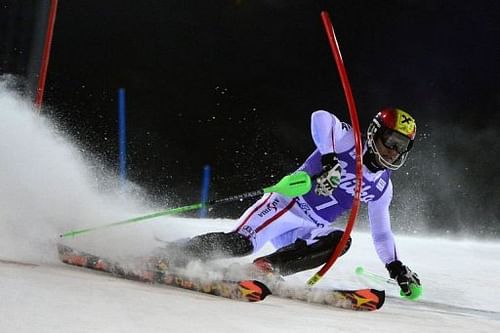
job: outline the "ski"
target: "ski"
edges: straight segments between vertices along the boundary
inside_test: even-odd
[[[203,293],[222,297],[234,300],[252,302],[258,302],[266,298],[271,292],[265,284],[257,280],[214,280],[190,277],[184,275],[154,267],[149,263],[140,263],[139,265],[127,266],[101,257],[77,250],[62,244],[58,244],[59,259],[64,263],[109,273],[113,276],[130,280],[152,283],[156,283]]]
[[[273,295],[282,298],[297,300],[314,304],[320,304],[340,308],[359,311],[372,311],[380,309],[383,305],[385,300],[385,290],[369,289],[346,290],[332,289],[326,289],[288,286],[282,283],[279,283],[272,286]]]
[[[305,286],[298,286],[287,283],[281,275],[273,273],[265,273],[259,270],[252,264],[237,265],[234,264],[227,269],[224,276],[231,277],[245,278],[252,277],[264,282],[272,290],[272,296],[315,304],[338,308],[362,311],[372,311],[380,309],[383,305],[385,301],[385,291],[374,289],[359,289],[349,290],[328,288],[330,289],[312,288]]]
[[[150,283],[155,283],[204,293],[240,301],[257,302],[264,300],[272,291],[272,295],[281,298],[295,300],[314,304],[325,305],[330,307],[362,311],[373,311],[381,308],[385,300],[385,294],[384,290],[368,289],[346,290],[311,288],[291,286],[276,277],[264,276],[258,279],[246,279],[247,276],[241,276],[235,280],[230,274],[218,280],[190,277],[168,269],[164,269],[150,259],[131,265],[127,265],[112,261],[105,258],[74,249],[68,246],[59,244],[58,249],[60,260],[67,264],[105,272],[117,277],[132,280]]]

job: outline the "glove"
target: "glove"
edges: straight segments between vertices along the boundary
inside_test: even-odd
[[[401,261],[397,260],[386,265],[387,270],[389,271],[390,277],[396,280],[401,290],[400,294],[404,297],[411,299],[415,299],[419,297],[422,291],[420,281],[417,274],[411,271],[407,266],[403,265]]]
[[[335,153],[330,153],[322,155],[321,159],[322,167],[322,172],[317,176],[316,181],[315,194],[323,196],[328,196],[332,195],[333,191],[337,188],[340,182],[341,172],[342,170]]]

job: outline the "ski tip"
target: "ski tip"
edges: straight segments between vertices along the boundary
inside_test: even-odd
[[[385,290],[369,289],[362,289],[355,292],[356,295],[353,300],[357,302],[353,305],[354,309],[359,310],[363,310],[372,311],[380,309],[383,305],[385,301]]]
[[[383,290],[371,289],[371,292],[378,297],[378,301],[376,307],[376,309],[380,309],[384,303],[385,301],[385,290]]]
[[[265,299],[268,295],[272,294],[269,288],[263,283],[259,281],[255,280],[245,280],[239,282],[239,289],[243,297],[247,299],[250,302],[257,302]]]
[[[57,248],[59,256],[60,255],[71,250],[70,248],[60,243],[57,243]]]

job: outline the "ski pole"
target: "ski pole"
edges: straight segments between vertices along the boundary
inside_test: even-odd
[[[356,275],[364,277],[374,282],[382,284],[386,283],[389,284],[393,285],[397,285],[397,283],[394,279],[390,278],[386,278],[382,276],[365,270],[362,266],[358,266],[355,270]]]
[[[99,230],[116,226],[134,223],[143,221],[166,215],[172,215],[183,212],[199,209],[205,206],[210,206],[237,201],[249,198],[260,196],[266,193],[276,192],[288,197],[295,197],[305,194],[310,191],[312,185],[310,177],[305,171],[299,171],[298,172],[285,176],[275,185],[258,190],[231,196],[225,198],[210,200],[206,204],[200,203],[193,204],[181,207],[173,208],[158,212],[128,219],[104,225],[77,230],[69,231],[58,236],[62,238],[72,237],[93,231]]]
[[[386,278],[377,274],[367,271],[363,267],[359,266],[355,269],[356,275],[366,278],[374,282],[382,284],[387,284],[391,285],[398,286],[398,282],[391,278]],[[410,296],[404,295],[400,290],[400,296],[407,299],[411,300],[415,300],[419,298],[423,291],[422,286],[419,286],[413,283],[411,283],[409,287],[411,291]]]

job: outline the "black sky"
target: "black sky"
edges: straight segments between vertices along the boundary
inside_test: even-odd
[[[482,175],[500,172],[496,126],[499,121],[500,88],[499,3],[493,0],[465,1],[426,0],[314,1],[232,0],[218,1],[168,0],[129,1],[108,0],[104,1],[60,1],[46,92],[46,112],[57,118],[82,145],[114,167],[117,163],[116,138],[117,125],[116,92],[119,87],[127,88],[130,178],[155,193],[168,194],[180,202],[196,200],[202,166],[207,163],[214,167],[213,194],[225,195],[266,184],[296,168],[313,148],[309,130],[309,113],[320,108],[328,109],[348,121],[344,96],[319,15],[323,8],[330,13],[348,72],[363,130],[377,110],[388,105],[403,107],[417,118],[419,137],[411,163],[399,176],[406,196],[405,185],[423,191],[442,192],[445,199],[435,198],[428,205],[465,194],[456,191],[455,186],[460,183],[467,187],[465,201],[474,202],[487,191],[487,199],[499,193],[500,183]],[[434,219],[449,219],[449,210],[439,215],[439,208],[432,208],[421,214]],[[486,208],[492,219],[500,219],[495,199],[490,199]],[[451,183],[442,184],[443,178],[436,174],[452,170]]]

